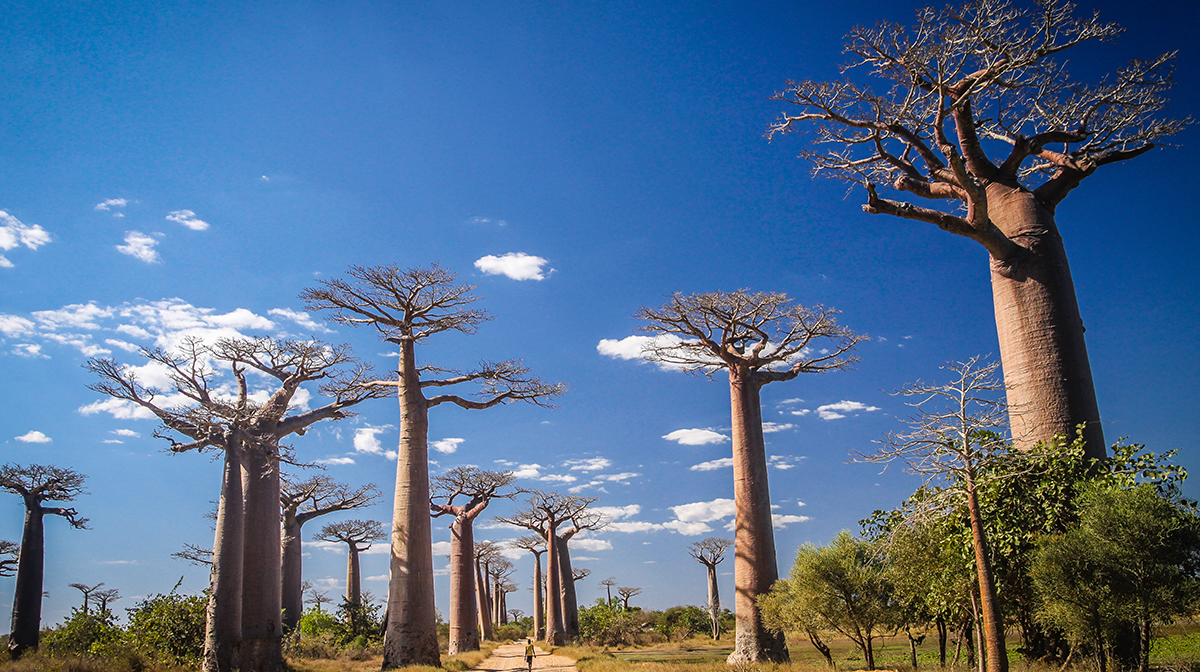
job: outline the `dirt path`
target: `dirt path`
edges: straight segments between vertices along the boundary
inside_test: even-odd
[[[527,669],[524,657],[524,644],[510,644],[497,647],[491,656],[472,669],[487,672],[523,671]],[[537,653],[534,659],[533,669],[548,672],[578,672],[572,659],[560,656],[554,656],[547,654],[544,650],[534,647]]]

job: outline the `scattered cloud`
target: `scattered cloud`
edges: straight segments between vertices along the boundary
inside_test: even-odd
[[[779,401],[779,405],[789,405],[801,403],[805,401],[800,398],[790,398]]]
[[[97,211],[109,211],[113,208],[123,208],[128,204],[129,200],[122,198],[113,198],[111,199],[107,199],[102,202],[95,205],[94,210]]]
[[[817,412],[821,419],[826,420],[832,420],[846,417],[846,413],[860,412],[864,411],[868,412],[882,410],[878,407],[871,406],[855,401],[844,400],[833,404],[822,405],[817,408]]]
[[[661,524],[642,521],[620,521],[610,523],[605,529],[611,531],[626,533],[642,532],[659,530],[665,527]]]
[[[176,222],[192,230],[201,231],[208,229],[210,225],[208,222],[198,219],[193,211],[184,209],[182,210],[173,211],[166,216],[167,220]]]
[[[527,280],[542,280],[546,278],[541,269],[549,262],[545,259],[520,252],[515,253],[508,253],[501,256],[487,255],[477,260],[473,265],[486,275],[502,275],[511,279],[520,281]]]
[[[709,471],[732,467],[733,463],[733,457],[727,457],[700,463],[689,467],[690,470],[695,471]]]
[[[48,359],[49,357],[41,353],[41,345],[22,343],[20,344],[15,344],[12,351],[16,355],[27,358],[44,358]]]
[[[787,524],[800,523],[805,522],[812,519],[808,516],[791,515],[777,514],[772,513],[772,524],[775,529],[786,529]]]
[[[690,522],[675,520],[663,524],[663,528],[672,530],[684,536],[695,536],[705,534],[711,532],[712,528],[705,523],[699,522]]]
[[[267,314],[279,317],[294,323],[306,330],[313,333],[334,333],[334,331],[318,321],[312,318],[309,313],[302,311],[298,311],[288,308],[281,309],[270,309]]]
[[[800,462],[806,458],[803,456],[770,455],[768,462],[768,466],[783,470],[793,469]]]
[[[470,224],[490,224],[494,223],[497,225],[502,227],[507,226],[507,221],[502,219],[498,220],[495,220],[491,218],[479,216],[475,216],[466,221]]]
[[[353,440],[353,446],[357,452],[382,455],[388,459],[396,459],[398,454],[394,451],[384,450],[380,442],[377,437],[380,433],[393,428],[390,424],[385,426],[356,428]]]
[[[451,542],[447,541],[432,542],[432,552],[435,557],[440,556],[448,556],[451,551]]]
[[[124,442],[118,439],[106,439],[108,440],[103,440],[102,443],[107,444],[123,444]]]
[[[572,558],[572,562],[587,561],[596,561],[601,559],[597,557],[587,556],[577,556]]]
[[[810,409],[799,409],[801,410],[791,411],[790,414],[794,416],[804,416],[808,415],[813,411]]]
[[[0,209],[0,251],[8,251],[21,246],[34,250],[41,246],[51,242],[50,234],[38,225],[26,225],[13,216]],[[0,267],[13,267],[13,263],[7,259],[4,255],[0,254]]]
[[[541,477],[537,480],[551,482],[571,483],[579,480],[575,476],[568,474],[548,474]]]
[[[622,472],[617,474],[609,474],[599,475],[595,477],[597,480],[607,482],[623,482],[642,475],[637,472]]]
[[[709,429],[702,429],[695,428],[691,429],[679,429],[662,436],[663,439],[677,442],[682,445],[705,445],[725,442],[729,441],[729,437]]]
[[[157,263],[161,261],[161,257],[154,248],[159,244],[158,240],[139,231],[134,230],[126,232],[123,245],[117,245],[116,248],[120,253],[131,256],[147,263]]]
[[[34,430],[20,436],[14,437],[16,440],[26,443],[50,443],[52,439],[40,431]]]
[[[671,349],[687,341],[677,336],[670,334],[660,334],[653,336],[629,336],[623,339],[602,339],[597,345],[597,351],[601,355],[623,360],[640,360],[646,362],[652,362],[662,370],[671,371],[680,371],[687,368],[679,364],[662,361],[654,357],[653,352]]]
[[[33,333],[35,325],[31,320],[14,315],[0,314],[0,333],[9,338],[17,337]]]
[[[514,465],[518,468],[512,470],[513,476],[519,479],[535,479],[540,477],[540,471],[543,467],[538,464],[521,464],[519,465]],[[508,466],[513,466],[510,462]]]
[[[462,438],[446,438],[431,442],[430,445],[435,451],[445,454],[451,454],[457,451],[459,444],[463,443],[466,440]]]
[[[635,504],[624,506],[623,507],[611,506],[591,507],[591,510],[604,516],[610,520],[617,520],[623,518],[628,518],[640,513],[642,506]]]
[[[607,540],[592,538],[586,538],[572,537],[568,543],[569,547],[593,552],[613,549],[612,544]]]
[[[141,434],[133,430],[127,429],[119,429],[109,432],[115,435],[119,436],[135,438],[139,438]]]
[[[572,460],[568,460],[563,463],[564,466],[568,466],[571,470],[586,471],[598,471],[609,467],[613,464],[609,459],[600,457],[601,458],[591,458]]]
[[[354,459],[350,457],[333,457],[330,458],[314,460],[315,463],[335,466],[338,465],[348,465],[356,463]]]
[[[771,422],[763,422],[762,424],[764,433],[774,433],[783,431],[794,428],[795,425],[791,424],[782,424]]]
[[[670,507],[680,521],[687,522],[710,522],[726,518],[734,515],[736,510],[733,499],[718,498],[707,502],[698,502]]]
[[[155,415],[150,410],[125,400],[109,398],[80,407],[77,411],[83,415],[91,415],[104,412],[110,414],[113,418],[126,420],[137,419],[155,419]]]
[[[140,350],[140,346],[129,342],[117,339],[105,339],[106,344],[111,345],[127,352],[137,352]]]

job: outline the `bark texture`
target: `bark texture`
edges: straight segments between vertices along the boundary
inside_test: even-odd
[[[477,601],[474,566],[474,542],[472,521],[457,517],[451,527],[450,578],[450,599],[448,655],[455,655],[462,652],[479,650],[480,644],[479,617],[477,610]]]
[[[206,609],[206,632],[202,668],[203,672],[231,672],[241,667],[238,663],[238,648],[242,632],[242,584],[244,553],[244,537],[242,451],[239,443],[231,439],[225,449],[221,491],[218,508],[210,575],[210,594]]]
[[[246,451],[242,460],[243,511],[244,518],[242,578],[241,641],[238,654],[238,666],[242,672],[278,672],[282,670],[282,638],[280,502],[278,455],[269,442]]]

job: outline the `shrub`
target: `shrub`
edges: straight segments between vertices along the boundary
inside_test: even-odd
[[[67,619],[58,627],[45,633],[40,644],[48,654],[55,655],[97,656],[101,648],[121,641],[125,634],[115,623],[115,619],[108,609],[88,612],[75,608]]]
[[[204,642],[207,599],[206,595],[186,596],[172,592],[168,594],[157,594],[142,600],[127,610],[129,623],[127,630],[129,637],[137,648],[152,658],[174,664],[189,665],[198,663],[202,657]]]

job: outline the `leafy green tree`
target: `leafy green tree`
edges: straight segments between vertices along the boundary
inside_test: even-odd
[[[579,608],[580,638],[593,645],[610,646],[633,643],[635,634],[640,630],[641,624],[640,612],[636,610],[630,611],[622,607],[619,600],[606,601],[598,598],[592,607]]]
[[[143,599],[127,610],[128,616],[127,632],[137,648],[154,659],[178,665],[198,665],[203,653],[208,595],[180,595],[173,590],[167,594],[157,594]]]
[[[116,624],[114,615],[109,610],[85,610],[81,608],[73,608],[70,616],[58,627],[47,632],[42,639],[41,646],[51,655],[97,656],[104,647],[121,641],[124,636],[122,629]]]
[[[712,626],[711,620],[707,611],[697,606],[687,605],[671,607],[660,613],[655,620],[654,627],[656,631],[665,636],[669,640],[673,637],[681,640],[699,632],[708,632]]]

